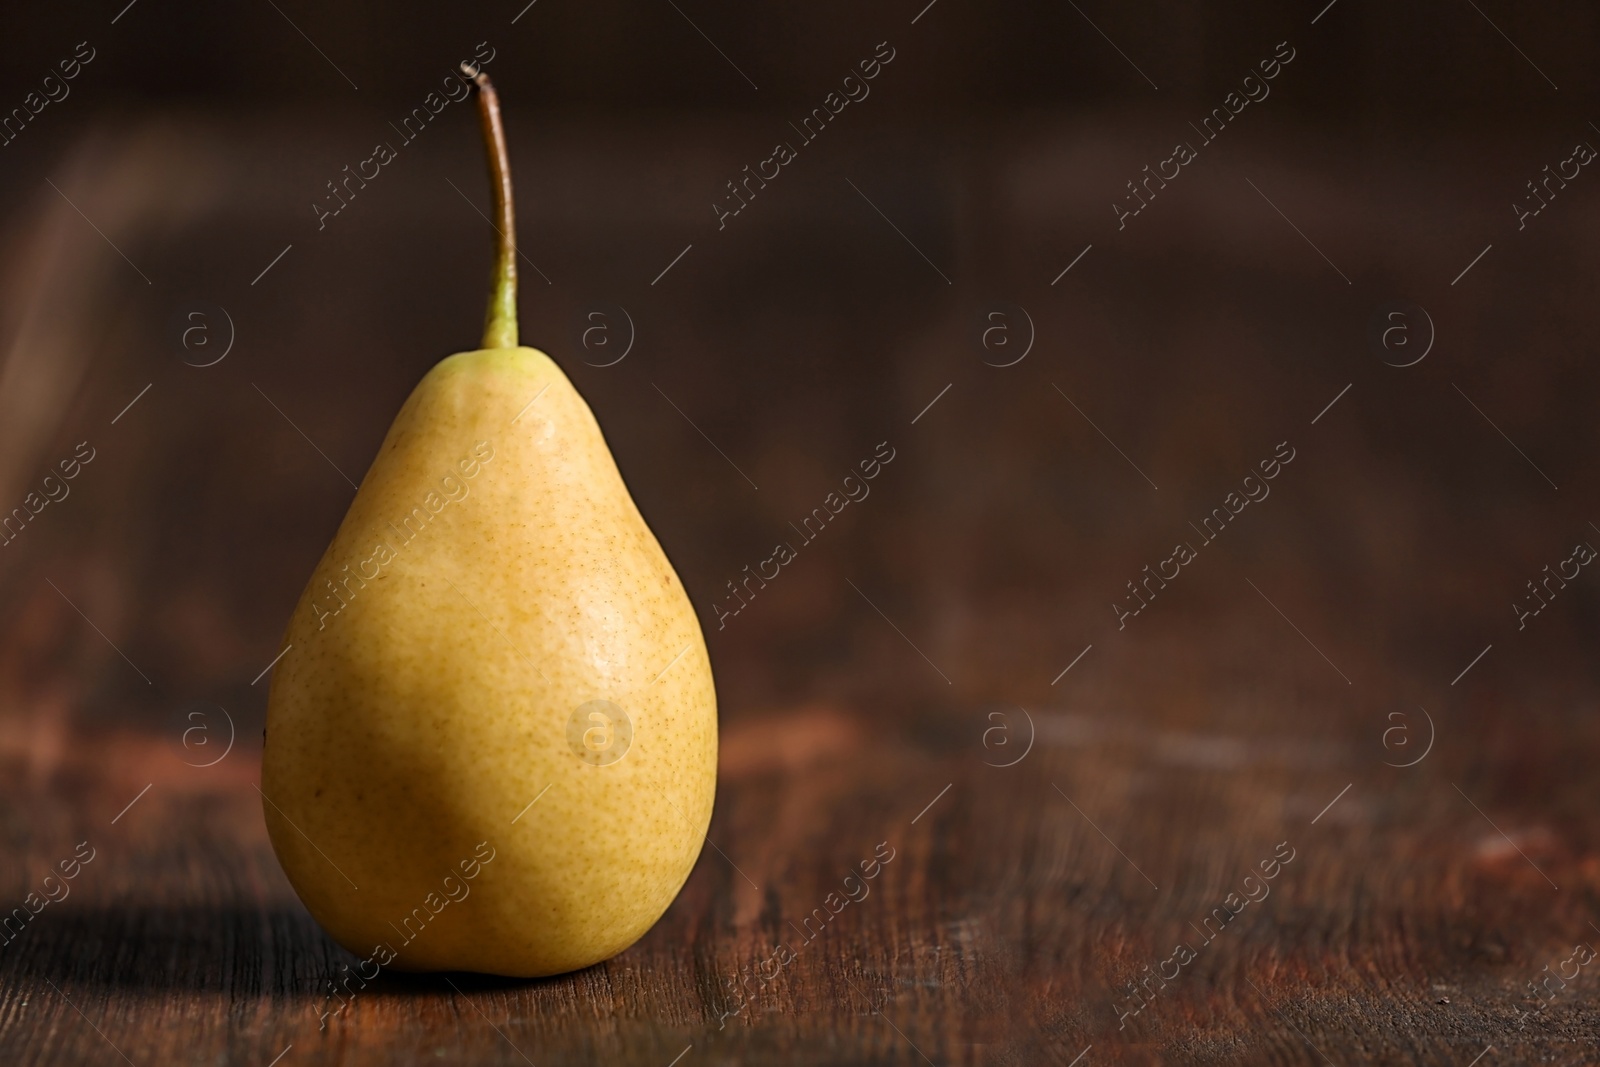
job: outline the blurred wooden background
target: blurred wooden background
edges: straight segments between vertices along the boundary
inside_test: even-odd
[[[0,1056],[8,1063],[562,1063],[1589,1063],[1600,1035],[1595,967],[1563,962],[1600,938],[1594,577],[1585,570],[1520,630],[1512,604],[1597,530],[1592,299],[1600,208],[1579,177],[1520,232],[1508,205],[1591,129],[1502,47],[1472,92],[1504,83],[1518,119],[1422,127],[1392,116],[1345,128],[1305,117],[1337,102],[1338,49],[1365,21],[1307,41],[1274,89],[1120,232],[1109,204],[1205,108],[1155,99],[1062,114],[991,100],[988,113],[918,113],[951,56],[896,33],[839,35],[840,73],[884,35],[901,49],[872,90],[720,232],[709,204],[784,131],[780,114],[528,109],[508,90],[524,252],[523,335],[558,358],[597,412],[631,488],[701,612],[719,682],[725,749],[711,841],[681,898],[639,946],[597,969],[542,982],[384,977],[320,1031],[326,984],[349,962],[300,908],[267,847],[255,789],[266,680],[288,612],[401,400],[434,360],[476,343],[488,260],[487,191],[471,115],[454,104],[320,232],[309,204],[410,105],[409,81],[368,111],[335,101],[239,109],[62,101],[0,159],[0,507],[20,506],[83,441],[95,458],[0,551],[0,760],[4,760],[0,906],[18,906],[84,840],[96,857],[0,954]],[[723,630],[716,625],[726,589],[884,440],[897,457],[855,504]],[[1295,460],[1123,630],[1111,606],[1285,440]],[[1296,857],[1234,923],[1119,1028],[1131,992],[1283,841]],[[1372,343],[1373,322],[1397,300],[1425,307],[1437,340],[1416,366]],[[897,858],[814,942],[794,929],[882,841]],[[835,80],[823,59],[783,99],[798,115]],[[740,977],[786,942],[799,957],[771,981]],[[1251,62],[1286,34],[1240,30],[1229,45]],[[581,342],[596,309],[628,356]],[[980,338],[1000,306],[1020,359]]]

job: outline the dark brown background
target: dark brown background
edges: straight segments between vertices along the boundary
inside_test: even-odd
[[[1596,13],[1585,5],[1335,3],[1185,6],[936,3],[892,5],[566,4],[446,6],[139,3],[8,10],[0,36],[0,104],[9,109],[82,39],[98,56],[0,157],[0,507],[12,507],[82,440],[97,458],[0,556],[1,905],[13,907],[86,838],[97,858],[0,956],[0,1058],[13,1063],[270,1063],[426,1063],[807,1063],[1587,1063],[1600,1043],[1593,964],[1542,1008],[1526,987],[1600,934],[1594,577],[1587,570],[1520,632],[1510,604],[1596,529],[1593,315],[1600,208],[1587,169],[1520,233],[1510,204],[1594,129]],[[295,597],[397,407],[432,362],[477,340],[492,231],[455,190],[488,209],[474,119],[455,104],[320,233],[309,204],[481,40],[509,111],[524,252],[523,336],[558,358],[597,412],[631,488],[702,614],[718,679],[725,744],[711,842],[678,902],[637,947],[586,973],[536,982],[384,978],[322,1033],[320,992],[347,959],[295,900],[266,843],[255,788],[268,665]],[[1120,233],[1109,204],[1281,40],[1298,56],[1213,146]],[[831,128],[720,233],[709,204],[883,39],[897,57]],[[1145,612],[1119,631],[1110,604],[1284,440],[1297,458]],[[885,439],[897,459],[746,611],[716,629],[724,589]],[[1117,1028],[1126,991],[1283,840],[1297,859],[1150,1007]],[[1415,367],[1386,367],[1368,327],[1393,300],[1424,306],[1438,341]],[[898,850],[870,894],[803,946],[792,930],[879,841]],[[198,300],[232,317],[235,348],[215,367],[185,366],[181,325]],[[1025,308],[1038,339],[1014,367],[977,342],[987,309]],[[579,344],[586,312],[626,307],[638,339],[619,365]],[[736,975],[788,941],[801,955],[778,979],[735,994]]]

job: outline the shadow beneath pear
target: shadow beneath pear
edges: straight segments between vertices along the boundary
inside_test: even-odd
[[[74,905],[69,901],[47,907],[8,942],[0,943],[0,987],[24,989],[49,982],[64,992],[82,990],[223,993],[240,996],[305,997],[309,1010],[327,994],[328,984],[351,975],[359,960],[332,941],[302,907],[277,905],[255,908],[239,905]],[[384,971],[365,984],[362,995],[436,996],[451,992],[451,982],[460,992],[534,990],[571,980],[571,975],[530,980],[469,973],[408,973]]]

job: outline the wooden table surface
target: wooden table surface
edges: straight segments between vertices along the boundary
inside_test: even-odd
[[[1600,1057],[1600,847],[1595,576],[1528,589],[1600,536],[1594,470],[1596,201],[1575,195],[1522,235],[1503,209],[1530,142],[1437,140],[1394,153],[1263,126],[1205,159],[1122,231],[1104,203],[1165,135],[1165,119],[842,133],[721,232],[702,202],[765,136],[760,122],[688,128],[516,128],[527,271],[523,330],[560,360],[595,408],[633,491],[700,611],[718,678],[723,729],[718,799],[705,850],[677,902],[637,946],[585,972],[537,981],[384,974],[331,1018],[326,989],[353,960],[324,935],[295,898],[267,843],[256,788],[268,668],[290,608],[402,397],[430,363],[475,338],[489,234],[466,200],[487,201],[468,122],[417,148],[322,232],[305,205],[377,120],[333,111],[315,124],[109,121],[8,173],[0,301],[0,481],[9,507],[84,441],[95,458],[0,554],[0,904],[20,907],[76,851],[75,878],[0,948],[0,1062],[7,1064],[1011,1064],[1584,1064]],[[726,586],[884,440],[896,453],[872,489],[738,615],[717,626]],[[581,340],[594,308],[626,309],[636,343],[621,363]],[[874,854],[888,857],[862,899],[842,904],[845,877]],[[1171,558],[1179,542],[1194,556],[1134,601],[1128,585]],[[1402,312],[1412,349],[1380,342],[1395,300],[1425,307]],[[195,320],[228,355],[181,343]],[[1271,482],[1244,480],[1278,455]]]

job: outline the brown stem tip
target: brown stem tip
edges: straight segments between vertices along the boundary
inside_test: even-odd
[[[503,123],[498,96],[487,74],[470,63],[461,63],[461,72],[478,86],[478,108],[494,196],[495,227],[499,235],[483,341],[484,349],[517,347],[518,343],[516,304],[517,286],[515,220],[511,173]]]

